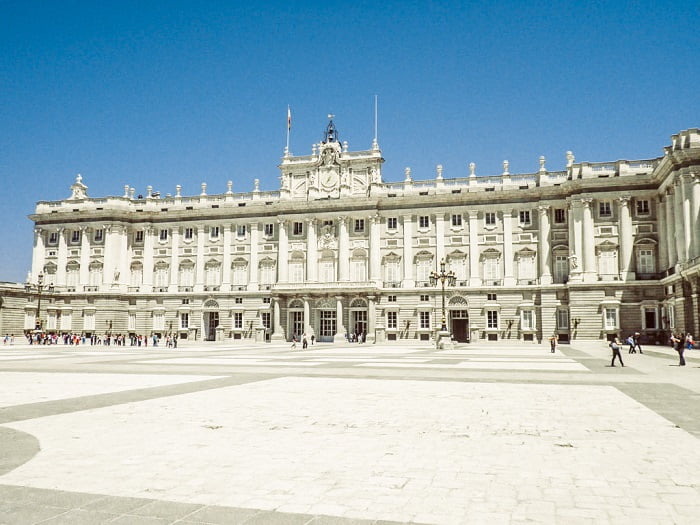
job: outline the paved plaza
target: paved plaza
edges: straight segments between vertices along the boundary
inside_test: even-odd
[[[176,349],[116,347],[3,345],[0,349],[0,523],[15,524],[342,524],[399,523],[481,524],[572,523],[696,524],[700,513],[700,351],[687,352],[688,366],[679,368],[677,355],[667,347],[648,347],[643,355],[623,353],[626,367],[610,367],[610,350],[601,341],[562,346],[552,355],[547,345],[520,343],[485,343],[440,350],[412,342],[401,345],[318,344],[303,350],[284,344],[251,345],[185,344]]]

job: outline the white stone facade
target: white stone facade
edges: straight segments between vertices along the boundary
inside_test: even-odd
[[[457,276],[457,286],[447,289],[448,326],[457,340],[490,339],[540,340],[558,332],[561,340],[603,338],[640,331],[649,339],[665,339],[670,329],[700,332],[698,291],[700,268],[700,131],[694,128],[675,135],[661,158],[603,163],[576,162],[570,151],[565,171],[548,172],[542,157],[538,173],[511,174],[506,160],[501,176],[477,176],[473,163],[466,178],[443,179],[441,165],[434,180],[414,180],[408,167],[403,182],[383,182],[381,152],[376,142],[367,150],[350,152],[330,121],[323,140],[306,156],[283,155],[279,191],[260,191],[257,180],[251,193],[234,193],[229,181],[226,193],[209,195],[205,183],[199,196],[160,196],[150,190],[143,198],[127,185],[121,197],[91,198],[80,177],[71,188],[72,197],[60,202],[39,202],[33,215],[35,233],[31,280],[41,272],[56,291],[41,304],[45,328],[57,331],[178,334],[182,338],[205,340],[287,340],[305,333],[323,341],[343,339],[347,333],[365,332],[368,341],[432,340],[441,323],[440,290],[430,285],[429,276],[442,259]],[[33,327],[35,308],[31,299],[25,307],[25,329]]]

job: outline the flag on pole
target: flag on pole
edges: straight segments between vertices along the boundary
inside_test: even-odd
[[[291,130],[291,111],[289,106],[288,105],[287,122],[288,130]]]

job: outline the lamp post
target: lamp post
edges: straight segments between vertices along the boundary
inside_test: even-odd
[[[432,271],[429,276],[431,285],[434,286],[439,282],[441,283],[442,307],[442,311],[441,332],[448,332],[446,321],[445,294],[445,287],[446,283],[451,286],[456,285],[456,274],[451,270],[448,272],[445,271],[445,260],[443,259],[440,263],[440,272]]]
[[[41,312],[41,300],[44,289],[46,289],[48,293],[53,293],[54,287],[53,282],[46,285],[44,283],[44,274],[40,272],[37,278],[37,284],[31,284],[28,277],[25,283],[25,291],[29,294],[33,292],[37,293],[37,317],[35,323],[35,331],[42,331]]]

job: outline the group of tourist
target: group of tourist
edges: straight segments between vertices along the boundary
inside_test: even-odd
[[[684,356],[685,351],[695,348],[695,342],[692,334],[688,333],[684,336],[681,334],[672,334],[669,341],[674,350],[679,354],[679,366],[686,366],[686,362]],[[625,341],[628,346],[628,354],[637,353],[643,354],[642,348],[640,343],[641,339],[641,335],[638,331],[634,334],[629,336]],[[620,365],[624,367],[620,351],[622,346],[620,339],[616,337],[609,344],[612,351],[612,357],[611,366],[615,367],[615,359],[619,360]]]
[[[33,345],[55,345],[61,343],[64,345],[86,345],[125,346],[128,344],[133,347],[148,347],[150,338],[152,347],[157,347],[162,338],[157,333],[150,336],[144,335],[130,334],[126,336],[122,334],[106,334],[102,336],[95,334],[90,335],[73,333],[65,333],[61,334],[42,332],[27,332],[25,336],[28,344]],[[167,348],[177,348],[177,337],[174,335],[166,335],[165,342]],[[3,344],[14,344],[14,335],[6,334],[3,339]]]

